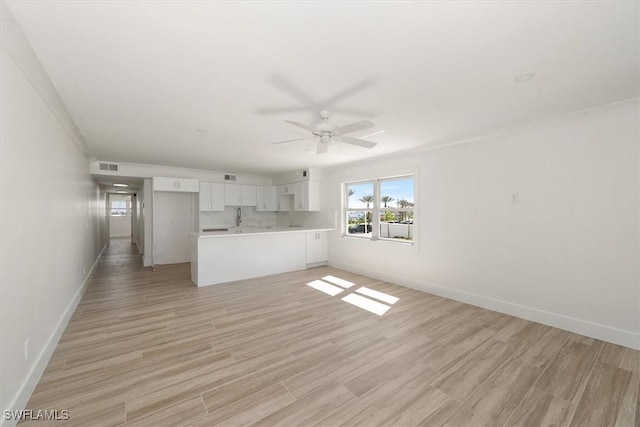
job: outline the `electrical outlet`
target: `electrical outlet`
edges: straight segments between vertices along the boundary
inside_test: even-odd
[[[514,204],[518,204],[519,202],[519,193],[512,193],[511,198],[511,203]]]
[[[24,356],[26,362],[29,358],[29,348],[30,340],[29,338],[25,340],[24,347]]]

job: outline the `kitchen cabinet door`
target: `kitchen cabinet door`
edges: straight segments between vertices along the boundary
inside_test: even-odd
[[[177,191],[177,178],[161,177],[153,177],[153,191]]]
[[[213,211],[225,211],[225,188],[224,184],[220,183],[211,183],[211,202]]]
[[[153,177],[153,187],[154,191],[188,192],[197,193],[199,192],[199,181],[196,179],[176,178],[170,177]]]
[[[211,183],[209,182],[201,181],[199,185],[199,211],[210,211],[212,207],[211,200]]]
[[[199,181],[196,179],[177,178],[177,192],[191,192],[195,193],[199,192]]]
[[[277,187],[275,186],[257,186],[257,198],[256,211],[266,211],[264,212],[276,211],[278,210]]]
[[[250,185],[242,184],[241,187],[241,195],[240,206],[257,206],[257,185]]]
[[[199,187],[200,188],[199,195],[199,211],[224,211],[225,207],[224,193],[224,184],[201,181]]]
[[[230,206],[241,206],[241,189],[240,185],[234,184],[224,184],[224,188],[225,196],[224,194],[225,205]]]
[[[224,199],[227,206],[256,206],[257,200],[257,196],[256,185],[240,184],[226,184],[224,189],[225,193]]]
[[[282,195],[294,195],[295,193],[295,184],[284,184],[279,186],[278,185],[279,194]]]
[[[322,231],[318,232],[306,232],[306,250],[307,264],[311,264],[325,262],[328,260],[328,255],[327,232]]]
[[[315,181],[303,181],[295,184],[294,205],[294,211],[319,211],[319,182]]]

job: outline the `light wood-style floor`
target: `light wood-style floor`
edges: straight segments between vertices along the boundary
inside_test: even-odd
[[[198,289],[190,283],[188,264],[142,269],[140,258],[126,240],[109,246],[29,403],[28,409],[69,409],[70,421],[50,424],[88,426],[210,426],[215,425],[384,426],[543,426],[637,426],[640,422],[640,352],[357,275],[326,267]],[[362,285],[400,298],[382,318],[340,300]],[[353,282],[357,285],[332,297],[305,284],[330,274]]]

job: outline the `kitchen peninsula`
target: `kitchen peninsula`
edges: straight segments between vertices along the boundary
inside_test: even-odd
[[[205,286],[304,269],[308,267],[327,263],[327,233],[331,228],[283,227],[239,228],[231,227],[193,233],[191,237],[191,279],[198,286]]]

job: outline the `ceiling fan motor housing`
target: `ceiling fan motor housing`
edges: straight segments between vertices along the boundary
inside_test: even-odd
[[[319,138],[318,148],[315,154],[325,153],[333,140],[340,142],[367,148],[373,148],[377,143],[362,139],[346,136],[345,134],[367,129],[374,127],[374,124],[367,120],[363,120],[342,126],[338,126],[328,121],[330,115],[328,111],[324,110],[320,112],[320,116],[323,121],[312,127],[295,121],[285,121],[295,126],[311,132],[315,136]],[[292,140],[284,141],[273,143],[276,144],[304,139],[304,137]]]

